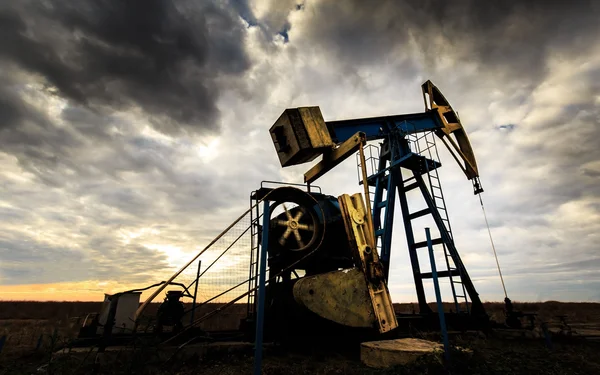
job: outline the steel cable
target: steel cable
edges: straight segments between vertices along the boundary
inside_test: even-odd
[[[484,206],[481,196],[481,194],[478,194],[481,205],[488,232],[491,244],[498,270],[503,289],[504,290],[505,298],[508,298],[506,289],[498,258],[495,246],[493,240],[489,224]]]

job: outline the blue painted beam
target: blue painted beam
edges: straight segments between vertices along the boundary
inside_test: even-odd
[[[264,202],[263,216],[262,237],[261,249],[260,254],[258,290],[258,302],[256,318],[255,352],[254,365],[254,375],[261,375],[262,362],[263,342],[264,320],[265,290],[267,257],[270,208],[269,203],[266,199]]]
[[[429,253],[431,267],[431,271],[436,297],[437,306],[441,332],[442,333],[445,355],[446,360],[450,360],[449,344],[444,312],[440,289],[439,285],[439,281],[437,271],[436,264],[433,251],[433,246],[430,232],[430,228],[425,228],[426,237]]]
[[[380,139],[384,138],[393,131],[399,131],[405,134],[409,134],[430,131],[444,127],[436,110],[427,112],[367,118],[333,121],[326,122],[326,123],[335,143],[341,143],[352,137],[358,131],[365,133],[368,141]]]

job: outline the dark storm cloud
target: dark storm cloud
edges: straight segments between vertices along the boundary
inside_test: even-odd
[[[234,12],[214,2],[172,1],[165,0],[95,1],[88,0],[71,2],[58,1],[33,1],[5,2],[0,6],[0,37],[4,46],[0,49],[0,59],[4,68],[21,69],[38,76],[58,95],[89,108],[108,110],[125,109],[136,106],[154,120],[155,126],[166,132],[175,132],[182,126],[191,129],[198,127],[214,130],[218,128],[218,112],[215,103],[220,91],[214,79],[220,75],[238,75],[244,72],[250,64],[243,47],[243,28]],[[0,98],[3,126],[14,126],[22,114],[21,103],[8,101],[3,94]]]
[[[231,6],[237,11],[241,18],[247,22],[249,26],[254,26],[258,25],[258,21],[254,15],[251,8],[246,0],[231,0]]]
[[[473,0],[446,1],[440,0],[402,0],[382,0],[368,1],[353,0],[341,2],[322,1],[314,4],[310,12],[310,27],[306,30],[313,45],[322,47],[322,51],[331,51],[350,64],[374,64],[386,58],[399,49],[412,53],[410,42],[414,42],[430,63],[435,64],[440,57],[449,55],[461,61],[478,63],[481,69],[495,69],[532,80],[543,75],[545,59],[549,48],[558,47],[580,52],[588,47],[600,32],[599,5],[594,1],[552,2],[537,0],[488,2]]]
[[[9,70],[0,65],[0,95],[0,131],[9,127],[13,128],[23,125],[28,121],[33,122],[42,126],[47,126],[49,122],[48,118],[36,108],[22,99],[23,87],[23,82],[20,82],[18,76],[13,76]],[[22,141],[34,142],[34,140],[28,139],[22,139]],[[2,48],[0,48],[0,53],[2,53]]]
[[[291,12],[303,10],[304,5],[304,1],[288,0],[279,0],[266,3],[266,9],[263,13],[260,19],[257,18],[251,8],[248,0],[231,0],[230,5],[234,8],[241,18],[247,22],[249,27],[259,27],[262,31],[264,39],[260,41],[263,42],[263,48],[267,48],[268,43],[272,42],[273,38],[278,35],[283,38],[285,43],[289,42],[289,37],[288,33],[291,29],[291,25],[288,19]]]
[[[0,89],[0,127],[6,124],[15,124],[21,121],[22,117],[26,114],[27,111],[24,104],[20,101],[18,97],[8,89],[8,82],[2,82]]]

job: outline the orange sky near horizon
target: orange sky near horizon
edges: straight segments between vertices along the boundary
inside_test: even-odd
[[[0,285],[0,301],[22,301],[26,300],[35,301],[104,301],[104,293],[110,294],[116,292],[128,290],[140,287],[139,285],[123,284],[114,281],[110,281],[88,280],[90,281],[43,284],[7,285]]]

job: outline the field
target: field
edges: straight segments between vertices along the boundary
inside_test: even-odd
[[[450,369],[455,373],[518,373],[529,374],[535,372],[542,374],[600,373],[599,343],[590,339],[556,336],[548,343],[538,331],[538,338],[518,339],[477,334],[458,334],[451,337],[452,344],[472,349],[472,354],[468,356],[459,352],[453,353],[451,364],[445,364],[438,357],[426,359],[408,367],[385,371],[368,369],[358,361],[356,351],[309,348],[291,353],[274,347],[267,349],[264,365],[264,373],[275,374],[330,374],[427,373],[443,373]],[[0,355],[0,374],[29,374],[40,367],[46,372],[71,374],[90,372],[93,360],[84,356],[58,356],[49,354],[67,345],[70,337],[76,335],[77,327],[69,327],[74,318],[99,311],[101,303],[89,302],[0,302],[0,337],[5,336],[6,341]],[[132,366],[137,360],[126,354],[119,353],[110,366],[97,370],[103,373],[197,373],[199,368],[206,374],[229,374],[250,373],[252,364],[252,350],[243,350],[236,354],[221,354],[201,357],[197,355],[166,365],[165,360],[154,353],[146,353],[144,358],[137,358],[138,365]],[[515,309],[536,313],[538,322],[546,322],[551,332],[565,331],[565,327],[557,316],[566,316],[566,320],[575,335],[591,336],[600,334],[600,304],[547,302],[543,303],[515,303]],[[205,322],[206,328],[235,329],[245,312],[245,306],[240,304]],[[485,307],[491,317],[498,320],[502,319],[503,303],[486,303]],[[397,312],[411,313],[413,308],[412,304],[397,304]],[[122,361],[123,366],[114,366],[118,361]],[[423,336],[430,339],[439,339],[439,337]]]

